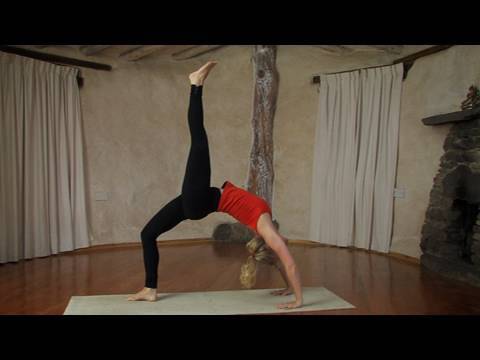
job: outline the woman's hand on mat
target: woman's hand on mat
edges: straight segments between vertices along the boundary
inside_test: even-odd
[[[300,307],[304,304],[302,303],[304,302],[296,300],[298,301],[288,302],[290,303],[285,303],[277,305],[278,308],[281,309],[292,309]]]
[[[294,292],[291,289],[287,288],[286,289],[282,289],[273,291],[269,294],[276,296],[285,296],[290,295]]]

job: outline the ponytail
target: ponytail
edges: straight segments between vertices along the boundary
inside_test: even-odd
[[[267,247],[264,240],[258,236],[254,236],[246,245],[247,249],[250,254],[245,264],[242,265],[240,275],[240,281],[243,287],[250,289],[255,285],[256,281],[257,266],[257,262],[262,262],[271,265],[275,265],[277,261],[276,257],[272,250]]]

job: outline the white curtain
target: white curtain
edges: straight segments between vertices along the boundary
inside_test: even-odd
[[[393,213],[393,196],[395,183],[397,159],[401,89],[403,73],[402,63],[392,66],[387,66],[328,75],[321,75],[319,106],[319,114],[316,125],[312,189],[310,229],[310,240],[343,247],[354,247],[384,252],[389,252],[391,242]]]
[[[84,247],[89,245],[86,208],[83,155],[83,136],[82,132],[79,91],[76,81],[77,69],[65,67],[10,54],[0,52],[0,256],[0,263],[45,256]]]

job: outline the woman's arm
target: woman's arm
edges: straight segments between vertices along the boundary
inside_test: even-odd
[[[303,305],[303,298],[300,280],[300,276],[296,265],[294,260],[289,251],[285,243],[281,240],[274,242],[271,247],[280,259],[284,267],[286,273],[287,281],[293,289],[296,299],[295,301],[278,305],[280,308],[284,308],[288,309],[295,308],[299,307]]]
[[[274,266],[278,269],[285,283],[286,284],[285,289],[276,290],[270,293],[273,295],[277,295],[284,296],[292,294],[292,288],[288,281],[287,275],[286,274],[283,268],[280,264],[276,263]]]
[[[281,236],[272,222],[270,214],[264,212],[260,217],[257,223],[257,230],[259,234],[264,240],[270,249],[276,254],[284,268],[287,282],[293,290],[296,298],[296,300],[292,302],[279,305],[279,308],[286,308],[288,309],[300,307],[303,303],[303,299],[302,290],[300,282],[300,276],[294,260],[290,253],[286,244],[286,239]]]
[[[275,232],[268,232],[263,237],[267,245],[273,250],[280,260],[281,266],[283,265],[286,277],[286,283],[289,284],[295,295],[296,299],[295,301],[288,303],[280,304],[278,308],[283,308],[290,309],[299,307],[303,305],[303,298],[300,280],[300,276],[295,262],[289,251],[287,246],[281,235]]]

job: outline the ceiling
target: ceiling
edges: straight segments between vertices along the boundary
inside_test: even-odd
[[[111,57],[129,61],[137,61],[152,56],[156,56],[169,57],[175,60],[187,60],[204,54],[209,52],[213,52],[228,45],[31,45],[22,47],[34,50],[48,50],[60,48],[69,48],[81,52],[85,57],[102,56]],[[356,52],[375,52],[394,55],[399,55],[405,52],[408,45],[306,45],[317,48],[326,53],[336,55],[347,55]]]

